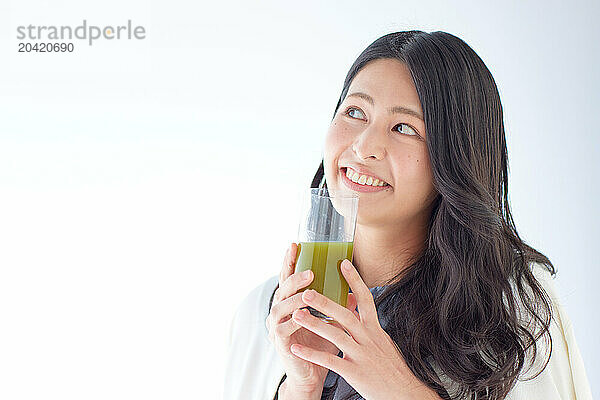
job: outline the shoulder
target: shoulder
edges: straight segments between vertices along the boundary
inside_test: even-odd
[[[553,303],[556,302],[560,302],[560,299],[554,283],[554,281],[557,277],[557,275],[552,275],[548,268],[544,264],[536,263],[531,263],[530,266],[532,273],[538,282],[540,283],[551,299]]]
[[[270,298],[278,284],[278,276],[272,276],[272,277],[250,290],[250,291],[239,304],[234,315],[234,320],[237,324],[246,325],[252,325],[259,322],[262,323],[266,333],[265,319],[266,319],[269,313],[268,305],[269,305]]]
[[[591,399],[591,393],[584,366],[575,337],[574,329],[565,309],[560,295],[555,284],[556,275],[552,275],[545,265],[537,263],[531,263],[531,272],[549,297],[551,308],[551,321],[548,335],[541,336],[536,343],[537,353],[533,361],[529,358],[519,378],[507,398],[512,400],[529,399],[559,399],[566,398]]]
[[[591,391],[583,363],[575,337],[573,326],[563,306],[560,295],[555,284],[556,275],[552,275],[545,265],[536,263],[531,263],[530,268],[535,279],[546,293],[550,302],[551,310],[551,320],[548,334],[542,335],[536,342],[536,355],[532,360],[532,352],[527,353],[527,359],[519,377],[506,397],[507,400],[551,400],[566,399],[591,400]],[[455,392],[457,383],[449,379],[431,359],[430,364],[439,376],[444,386],[450,394]],[[526,312],[517,294],[513,293],[519,308],[523,313],[520,317],[524,323],[532,320]],[[535,328],[531,324],[528,329]],[[514,289],[514,282],[510,282]]]
[[[278,283],[278,276],[273,276],[249,291],[237,308],[230,325],[228,347],[228,353],[226,359],[224,398],[228,400],[241,398],[253,400],[273,398],[277,390],[278,385],[285,372],[274,346],[269,340],[266,325],[266,319],[269,313],[269,300]]]

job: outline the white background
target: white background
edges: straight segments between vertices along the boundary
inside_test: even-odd
[[[347,71],[360,52],[380,35],[400,30],[446,31],[462,38],[483,58],[498,84],[504,109],[510,160],[510,197],[519,234],[530,244],[551,258],[559,271],[557,284],[574,328],[594,394],[600,398],[600,348],[598,344],[599,214],[597,206],[600,106],[598,2],[451,2],[439,1],[231,2],[105,0],[101,2],[23,0],[0,2],[0,399],[166,399],[219,398],[222,388],[226,336],[235,307],[251,289],[279,272],[284,252],[297,233],[298,192],[309,185],[321,157],[324,138]],[[73,54],[17,54],[17,25],[81,25],[82,21],[101,26],[131,23],[146,27],[146,40],[97,41],[91,46],[76,40]]]

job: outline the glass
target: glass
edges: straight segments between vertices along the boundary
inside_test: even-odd
[[[313,289],[339,304],[346,307],[349,290],[349,286],[340,269],[342,261],[346,258],[352,262],[354,236],[356,224],[359,197],[357,193],[334,193],[325,188],[312,188],[304,194],[302,201],[301,218],[298,234],[298,248],[295,267],[295,272],[313,270],[314,278],[310,285],[300,290],[301,293],[306,290]],[[307,308],[311,314],[329,323],[333,323],[334,319],[309,306]]]

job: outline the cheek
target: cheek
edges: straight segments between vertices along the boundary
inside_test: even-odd
[[[348,128],[338,122],[334,121],[331,125],[326,135],[324,149],[325,169],[332,173],[333,170],[337,171],[337,163],[340,156],[351,144],[351,136]]]
[[[398,162],[394,168],[398,173],[397,178],[399,187],[407,189],[401,191],[406,194],[407,190],[418,197],[427,196],[430,192],[433,185],[431,180],[433,180],[429,158],[426,151],[421,151],[417,152],[412,152],[398,158]]]
[[[327,133],[326,138],[326,144],[325,149],[328,150],[329,148],[334,149],[339,147],[345,143],[348,139],[350,131],[349,131],[348,127],[338,121],[334,121],[330,126]]]

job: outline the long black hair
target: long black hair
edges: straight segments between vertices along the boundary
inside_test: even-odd
[[[366,64],[376,59],[395,59],[405,64],[410,71],[423,111],[436,197],[428,223],[428,234],[424,248],[401,273],[392,279],[375,301],[379,313],[384,314],[389,322],[384,328],[398,346],[406,363],[415,376],[444,398],[504,399],[530,360],[532,365],[539,352],[536,343],[542,338],[550,344],[546,361],[534,377],[544,369],[550,358],[552,343],[549,331],[552,315],[552,305],[547,294],[531,272],[534,262],[543,265],[553,276],[557,272],[547,257],[526,244],[517,232],[510,209],[508,195],[508,158],[500,96],[492,75],[478,55],[460,38],[445,32],[404,31],[387,34],[374,41],[361,53],[348,72],[334,114],[334,118],[353,79]],[[322,160],[310,187],[326,186]],[[438,375],[439,371],[454,383],[452,391],[446,391]],[[323,398],[330,398],[336,386],[323,391]]]

